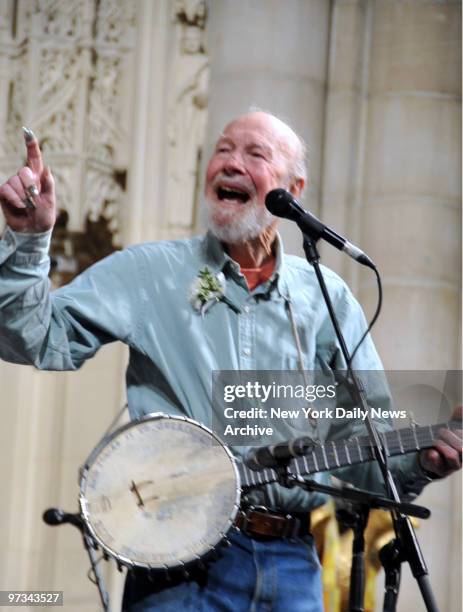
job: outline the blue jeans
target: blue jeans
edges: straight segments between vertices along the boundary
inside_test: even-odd
[[[240,533],[230,534],[231,547],[221,549],[219,558],[208,565],[207,570],[194,569],[189,579],[173,576],[169,582],[165,578],[149,581],[144,572],[131,572],[128,576],[124,595],[123,610],[129,612],[181,612],[185,611],[212,612],[323,612],[321,577],[321,568],[311,535],[293,541],[287,540],[258,541]]]

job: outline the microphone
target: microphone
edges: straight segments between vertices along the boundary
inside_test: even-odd
[[[304,210],[295,197],[289,192],[280,188],[271,191],[266,195],[265,202],[266,207],[273,215],[291,220],[296,222],[304,234],[315,240],[322,238],[336,248],[344,252],[358,262],[373,269],[377,268],[372,260],[360,249],[356,246],[324,224],[308,211]]]
[[[55,526],[64,524],[69,523],[82,530],[83,526],[83,522],[80,514],[73,514],[64,512],[61,508],[50,508],[43,512],[42,518],[45,523],[51,526]]]
[[[245,459],[246,465],[252,470],[257,471],[268,468],[276,468],[286,465],[292,459],[306,454],[314,449],[314,441],[310,438],[307,436],[293,439],[287,442],[279,443],[274,445],[264,446],[250,450]]]

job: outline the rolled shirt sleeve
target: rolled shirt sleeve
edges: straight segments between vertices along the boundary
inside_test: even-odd
[[[76,370],[104,344],[118,339],[130,344],[132,335],[137,325],[138,310],[136,297],[138,290],[135,256],[130,249],[116,253],[99,262],[77,277],[73,282],[51,293],[48,275],[50,264],[48,253],[52,231],[40,234],[19,234],[7,228],[0,243],[0,357],[13,363],[28,364],[47,370]]]

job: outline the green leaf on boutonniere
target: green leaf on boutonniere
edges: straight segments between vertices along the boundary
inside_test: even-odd
[[[226,282],[224,274],[220,271],[214,274],[206,267],[199,271],[198,275],[194,280],[190,288],[190,301],[194,309],[198,311],[203,317],[212,306],[221,301],[225,303],[236,313],[242,312],[225,297]]]

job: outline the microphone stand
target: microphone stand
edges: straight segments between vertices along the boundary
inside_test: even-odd
[[[343,499],[353,505],[353,510],[338,511],[337,514],[342,512],[341,520],[349,527],[353,529],[354,537],[352,547],[352,564],[350,580],[349,605],[349,612],[364,612],[365,568],[364,533],[368,520],[370,509],[396,510],[405,515],[426,519],[430,517],[430,512],[427,508],[414,504],[400,502],[353,487],[344,487],[340,489],[332,486],[319,483],[311,479],[306,479],[301,476],[290,473],[288,467],[290,460],[286,460],[286,467],[283,463],[277,469],[280,484],[287,487],[301,486],[305,490],[311,492],[318,492]],[[387,572],[386,576],[395,591],[397,600],[398,590],[398,583],[392,583],[393,576]],[[395,602],[393,607],[384,608],[384,612],[395,612]],[[391,572],[396,569],[396,560],[391,560]],[[389,606],[395,600],[389,599]],[[400,560],[399,565],[399,579],[400,577]],[[391,545],[396,543],[395,539]]]
[[[88,554],[90,561],[91,568],[89,572],[89,578],[97,587],[104,612],[110,612],[110,605],[109,596],[105,586],[104,581],[98,566],[98,560],[95,552],[98,548],[87,529],[80,515],[65,513],[57,509],[47,509],[43,515],[43,519],[48,525],[55,526],[67,523],[71,524],[77,528],[81,533],[83,540],[84,547]],[[90,577],[90,572],[93,573],[94,581]],[[55,518],[49,519],[50,515]]]
[[[379,552],[379,557],[385,572],[385,588],[383,606],[383,612],[395,612],[398,598],[401,575],[401,564],[403,560],[402,553],[398,540],[394,539],[384,546]]]
[[[110,605],[108,592],[106,590],[103,579],[97,565],[98,561],[96,557],[94,542],[86,529],[82,526],[82,533],[84,546],[87,551],[90,560],[91,568],[95,581],[94,581],[98,589],[104,612],[110,612]]]
[[[365,423],[374,453],[385,483],[386,490],[396,502],[400,503],[400,498],[391,473],[388,467],[380,437],[370,416],[364,388],[351,366],[349,353],[320,268],[320,256],[317,249],[316,242],[320,236],[315,236],[315,239],[303,232],[303,246],[307,260],[313,267],[332,322],[339,345],[346,363],[354,398],[366,415]],[[417,582],[423,598],[427,612],[438,612],[438,607],[431,588],[427,567],[415,533],[409,518],[402,512],[394,510],[391,514],[397,539],[400,543],[404,558],[409,564],[413,575]]]
[[[340,509],[336,511],[336,516],[339,522],[345,526],[351,528],[353,532],[352,553],[352,561],[350,578],[349,601],[349,612],[364,612],[365,572],[365,545],[364,532],[368,522],[370,507],[366,504],[355,504],[349,509]]]

